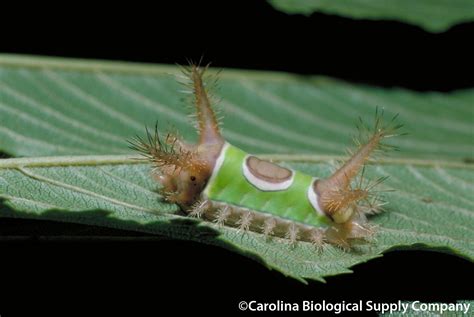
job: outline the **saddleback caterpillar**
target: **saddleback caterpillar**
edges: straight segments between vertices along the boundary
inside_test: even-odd
[[[192,64],[183,70],[194,99],[199,137],[197,144],[188,144],[172,133],[162,138],[157,129],[151,134],[148,130],[146,139],[137,138],[131,145],[153,164],[152,176],[160,185],[160,192],[166,202],[178,204],[184,214],[225,226],[237,228],[244,232],[248,230],[272,237],[286,239],[293,244],[299,241],[310,242],[319,247],[327,243],[346,249],[350,248],[354,242],[367,240],[374,234],[374,226],[367,221],[367,215],[379,212],[383,203],[375,189],[385,178],[369,181],[364,178],[365,165],[374,153],[393,148],[383,142],[386,138],[394,136],[401,126],[395,123],[396,116],[385,126],[381,113],[377,110],[373,127],[369,129],[359,126],[360,136],[355,139],[356,148],[348,159],[329,178],[320,178],[280,166],[247,153],[227,142],[221,134],[217,117],[212,107],[204,74],[208,68]]]

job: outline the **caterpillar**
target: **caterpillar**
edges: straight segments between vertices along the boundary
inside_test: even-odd
[[[362,135],[355,139],[357,147],[350,157],[328,178],[319,178],[260,159],[228,143],[221,134],[219,121],[212,106],[205,74],[208,66],[203,67],[192,63],[187,67],[183,67],[183,72],[193,96],[195,106],[197,129],[199,136],[197,144],[189,144],[176,134],[170,133],[163,137],[155,125],[155,132],[146,130],[146,138],[137,137],[131,141],[131,147],[141,153],[152,165],[152,176],[160,185],[159,191],[164,201],[178,205],[184,215],[199,218],[219,225],[237,228],[244,232],[248,230],[262,234],[269,238],[276,237],[285,239],[294,244],[299,241],[309,242],[318,247],[330,244],[346,249],[361,241],[369,241],[376,230],[367,220],[367,215],[379,212],[384,204],[374,188],[386,179],[382,177],[371,182],[364,178],[365,165],[374,153],[392,148],[384,139],[397,135],[396,131],[403,125],[395,123],[396,115],[386,126],[383,121],[383,114],[376,110],[375,122],[371,131],[362,124],[358,124]]]

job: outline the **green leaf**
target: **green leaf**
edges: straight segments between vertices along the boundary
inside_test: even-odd
[[[133,158],[125,141],[136,134],[143,134],[145,124],[152,125],[158,119],[163,130],[170,124],[178,129],[188,141],[196,138],[187,118],[187,110],[178,91],[182,88],[169,73],[178,73],[174,67],[8,56],[0,56],[0,150],[15,156],[50,156],[0,159],[0,196],[3,200],[0,216],[47,219],[129,229],[222,246],[254,258],[269,267],[300,280],[309,278],[321,280],[325,276],[349,272],[352,266],[378,256],[389,249],[409,247],[425,248],[454,253],[472,260],[474,256],[474,170],[468,162],[472,160],[473,112],[474,89],[448,93],[417,93],[400,89],[384,89],[347,83],[328,78],[295,76],[287,74],[226,70],[221,74],[220,89],[215,94],[222,99],[220,106],[224,113],[224,134],[228,140],[248,151],[258,153],[310,174],[323,177],[330,173],[330,161],[342,157],[358,116],[370,122],[376,106],[384,107],[388,118],[398,112],[410,135],[392,141],[402,149],[369,169],[373,177],[391,175],[383,189],[396,189],[386,194],[387,211],[371,219],[381,226],[375,243],[361,246],[349,253],[330,247],[318,253],[310,244],[300,243],[294,248],[279,239],[267,241],[261,235],[252,233],[243,234],[232,228],[218,228],[213,225],[176,215],[177,206],[162,203],[156,191],[156,185],[149,175],[150,166]]]
[[[442,32],[448,29],[455,24],[472,21],[474,18],[474,2],[469,0],[420,0],[416,1],[408,0],[376,0],[372,1],[362,0],[338,1],[318,0],[269,0],[269,3],[276,9],[291,14],[300,14],[309,15],[316,11],[359,19],[382,20],[391,20],[400,21],[419,26],[430,32]]]

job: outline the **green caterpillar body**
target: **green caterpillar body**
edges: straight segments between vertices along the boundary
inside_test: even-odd
[[[227,143],[225,143],[209,181],[203,193],[207,199],[246,208],[257,211],[272,214],[279,217],[318,227],[326,227],[330,221],[317,205],[317,198],[313,191],[313,185],[315,178],[297,171],[293,171],[275,165],[271,165],[270,171],[277,170],[289,174],[289,178],[276,183],[274,175],[267,177],[267,181],[263,179],[266,175],[254,175],[249,167],[249,158],[256,158]],[[272,163],[264,162],[267,166]]]
[[[383,125],[382,116],[377,111],[374,128],[356,142],[357,148],[351,157],[328,178],[321,179],[259,159],[226,142],[220,132],[219,126],[208,95],[208,86],[204,82],[204,74],[207,68],[192,65],[184,70],[189,86],[192,90],[196,107],[199,138],[198,144],[189,144],[170,134],[165,138],[161,138],[156,128],[154,136],[150,132],[145,140],[139,138],[132,143],[133,148],[141,152],[153,165],[152,175],[161,185],[160,192],[166,202],[178,204],[185,215],[193,216],[222,225],[236,228],[244,232],[250,230],[270,237],[287,239],[291,242],[306,241],[321,247],[324,243],[330,243],[349,250],[353,241],[367,239],[374,234],[373,227],[367,221],[366,215],[378,212],[383,204],[373,190],[384,178],[371,182],[365,182],[363,176],[364,167],[373,152],[390,148],[383,140],[397,134],[393,133],[402,125],[393,125],[395,116],[387,127]]]

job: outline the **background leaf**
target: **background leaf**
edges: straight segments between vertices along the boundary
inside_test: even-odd
[[[123,228],[220,245],[252,257],[267,265],[295,278],[321,279],[325,276],[349,272],[349,267],[377,256],[389,249],[404,246],[426,247],[455,253],[470,259],[474,259],[474,216],[473,207],[474,169],[464,161],[472,160],[473,145],[472,105],[474,90],[467,90],[450,93],[417,93],[399,89],[385,89],[350,84],[332,79],[316,77],[312,78],[273,73],[224,70],[216,96],[223,98],[220,104],[224,111],[224,134],[233,143],[251,152],[265,153],[291,167],[323,177],[330,173],[328,161],[343,153],[354,130],[354,123],[359,115],[370,122],[376,106],[383,106],[388,117],[398,112],[410,135],[395,141],[403,150],[370,170],[372,174],[392,176],[383,186],[397,191],[387,193],[388,211],[372,219],[381,226],[376,244],[363,246],[349,254],[328,246],[321,254],[303,242],[294,249],[279,240],[267,241],[256,233],[242,234],[231,228],[217,229],[211,225],[175,215],[176,206],[160,203],[149,173],[149,166],[130,160],[125,140],[143,132],[145,124],[152,125],[157,118],[165,129],[168,122],[179,129],[186,139],[195,139],[194,131],[187,121],[185,107],[178,92],[181,88],[169,73],[176,73],[176,68],[172,67],[35,58],[4,56],[0,59],[0,149],[15,156],[68,155],[84,154],[96,156],[66,156],[8,159],[0,161],[0,195],[4,200],[1,216],[49,219]]]
[[[377,20],[391,20],[400,21],[420,26],[430,32],[442,32],[454,25],[459,23],[472,21],[474,18],[474,2],[467,0],[420,0],[416,1],[404,0],[390,1],[392,0],[377,0],[373,1],[361,0],[339,1],[315,0],[269,0],[269,3],[279,10],[291,14],[302,14],[309,15],[317,11],[325,13],[346,16],[351,18]]]

